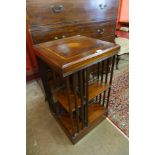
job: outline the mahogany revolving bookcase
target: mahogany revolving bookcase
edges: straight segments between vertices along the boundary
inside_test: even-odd
[[[106,118],[108,110],[108,105],[112,80],[115,61],[115,57],[118,52],[120,48],[119,45],[112,43],[96,39],[78,35],[76,36],[70,37],[54,41],[51,41],[34,45],[34,50],[37,58],[40,74],[49,106],[52,113],[55,118],[67,135],[72,142],[74,144],[87,134],[89,131],[99,124],[102,120]]]

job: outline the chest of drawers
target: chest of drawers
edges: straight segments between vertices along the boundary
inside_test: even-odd
[[[55,40],[76,35],[82,35],[95,38],[100,39],[107,41],[114,42],[115,31],[118,6],[118,0],[77,0],[79,1],[71,0],[27,0],[27,14],[29,26],[29,30],[33,40],[33,44],[36,44],[52,40]]]

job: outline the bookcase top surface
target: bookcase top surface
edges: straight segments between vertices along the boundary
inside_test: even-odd
[[[78,35],[76,36],[70,37],[53,41],[51,41],[35,45],[34,46],[34,50],[37,56],[41,58],[52,67],[57,70],[61,72],[63,76],[65,76],[77,71],[97,62],[112,56],[116,54],[120,48],[119,45],[112,43],[96,39]]]

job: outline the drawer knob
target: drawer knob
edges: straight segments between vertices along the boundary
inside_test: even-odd
[[[63,35],[62,38],[63,38],[67,37]]]
[[[97,29],[97,31],[99,34],[103,34],[104,33],[104,29]]]
[[[64,10],[64,6],[62,5],[54,5],[50,6],[50,7],[54,13],[60,13]]]

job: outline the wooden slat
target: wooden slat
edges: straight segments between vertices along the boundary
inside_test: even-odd
[[[88,88],[88,99],[89,101],[101,93],[109,88],[109,85],[105,85],[98,82],[97,82],[90,84]],[[62,89],[54,93],[54,97],[55,97],[57,101],[59,101],[62,106],[69,112],[68,102],[67,93],[66,89]],[[75,111],[75,106],[74,104],[75,100],[73,92],[70,92],[71,104],[71,110],[74,111]],[[80,97],[78,97],[77,102],[78,107],[82,106],[81,105],[81,102]]]
[[[79,128],[79,114],[78,103],[77,105],[78,101],[77,90],[77,73],[76,73],[74,74],[73,75],[73,89],[75,101],[74,104],[75,102],[75,107],[76,117],[77,131],[78,133],[80,129]]]
[[[75,128],[74,124],[73,115],[71,107],[71,103],[70,92],[70,88],[69,77],[66,77],[66,81],[67,91],[68,105],[69,110],[69,114],[72,127],[72,129],[73,137],[75,134]]]
[[[79,80],[80,86],[80,90],[81,104],[81,114],[82,126],[82,130],[84,127],[84,93],[83,80],[83,74],[82,76],[83,71],[81,70],[79,73],[80,82]]]
[[[90,73],[88,68],[85,69],[86,73],[86,81],[85,85],[86,91],[86,98],[85,111],[85,125],[87,128],[88,124],[88,110],[89,100],[88,95],[89,97],[89,91],[88,84]]]
[[[106,62],[106,71],[105,80],[105,84],[107,84],[108,77],[109,67],[109,59],[107,59]],[[106,91],[104,91],[103,98],[103,104],[104,106],[106,95]]]
[[[113,56],[112,61],[111,73],[110,78],[109,84],[111,85],[112,83],[113,74],[114,70],[115,60],[115,56]],[[108,108],[109,100],[111,88],[110,86],[108,92],[107,101],[106,108]]]

